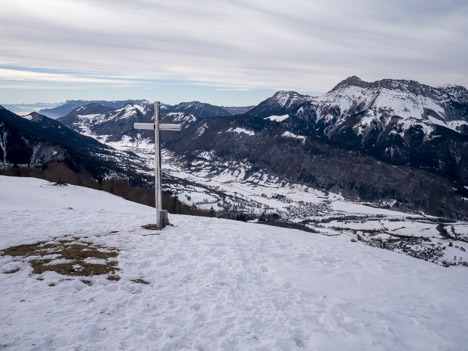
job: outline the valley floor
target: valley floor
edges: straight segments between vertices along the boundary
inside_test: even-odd
[[[468,340],[466,329],[468,322],[468,270],[461,266],[446,268],[403,255],[354,242],[347,236],[326,236],[294,230],[218,219],[170,215],[172,225],[159,232],[141,227],[153,221],[154,209],[126,201],[106,193],[73,186],[59,186],[37,179],[0,177],[0,315],[0,347],[9,350],[181,350],[439,350],[465,350]],[[109,267],[111,271],[99,275],[87,274],[92,264]],[[70,268],[68,274],[55,272],[64,267]],[[73,256],[70,251],[81,247],[79,255]]]

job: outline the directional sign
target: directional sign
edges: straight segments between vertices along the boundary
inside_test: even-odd
[[[179,124],[159,124],[159,130],[170,131],[180,131],[181,129],[181,125]],[[134,128],[137,129],[141,129],[152,130],[156,128],[156,124],[154,123],[134,123]]]
[[[181,129],[181,125],[179,124],[160,124],[159,127],[160,130],[169,131],[180,131]]]
[[[154,130],[155,128],[155,123],[134,123],[134,128],[137,129],[143,129]]]
[[[158,229],[162,229],[162,206],[161,185],[160,142],[160,130],[169,131],[180,131],[182,125],[178,124],[160,124],[160,102],[156,101],[154,104],[154,123],[134,123],[134,129],[155,130],[155,196],[156,218],[156,226]]]

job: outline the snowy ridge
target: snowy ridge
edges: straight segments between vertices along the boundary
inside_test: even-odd
[[[313,100],[313,98],[305,95],[298,94],[297,92],[287,91],[278,91],[272,98],[272,102],[276,102],[280,107],[288,108],[299,103],[300,104],[304,103],[304,102]]]
[[[130,104],[120,109],[115,110],[116,116],[114,117],[116,120],[123,119],[127,119],[132,117],[139,113],[141,114],[145,113],[146,109],[142,106],[138,105],[132,105]]]
[[[306,137],[305,136],[301,136],[290,132],[288,131],[285,132],[281,135],[284,137],[286,137],[293,138],[301,140],[304,143],[306,139]]]
[[[465,268],[446,269],[421,260],[351,242],[348,237],[329,237],[287,229],[215,219],[170,215],[172,225],[160,232],[141,228],[153,221],[154,209],[129,202],[102,192],[71,186],[59,187],[38,179],[0,177],[0,219],[2,223],[0,251],[16,245],[44,242],[50,246],[71,242],[78,246],[89,245],[117,253],[115,259],[118,278],[106,279],[106,275],[68,276],[52,271],[35,274],[30,263],[33,257],[0,254],[0,286],[2,290],[0,321],[2,344],[8,349],[52,349],[141,349],[174,350],[178,349],[231,350],[325,350],[463,350],[467,344],[465,327],[468,323],[467,283]],[[64,262],[60,255],[54,255],[51,263]]]
[[[254,136],[255,134],[255,132],[251,130],[250,130],[243,128],[238,127],[234,128],[231,128],[226,131],[227,132],[235,133],[240,134],[244,134],[250,136]]]
[[[209,104],[196,101],[190,102],[182,102],[174,106],[168,106],[167,112],[183,112],[187,113],[192,114],[199,118],[215,117],[220,116],[230,116],[231,114],[227,111],[220,107]]]
[[[283,115],[279,116],[277,115],[273,115],[266,117],[264,118],[271,121],[279,122],[282,122],[289,118],[289,114],[285,114],[287,115]]]
[[[318,119],[329,117],[329,108],[338,108],[340,114],[335,124],[344,123],[344,119],[350,114],[364,112],[363,118],[353,127],[358,135],[365,134],[368,128],[374,128],[377,124],[382,131],[390,125],[393,117],[398,117],[404,120],[413,120],[411,124],[403,122],[399,127],[404,128],[410,125],[420,125],[428,138],[434,126],[439,125],[457,132],[462,131],[460,127],[467,124],[468,122],[463,120],[453,120],[454,116],[449,116],[446,110],[449,97],[449,92],[427,86],[411,81],[385,80],[372,83],[352,80],[342,82],[330,92],[313,100],[316,107]],[[459,93],[458,97],[451,96],[462,100],[463,95]],[[468,94],[463,98],[467,99]]]
[[[173,122],[181,123],[184,122],[188,124],[196,121],[196,117],[192,114],[188,114],[181,112],[172,112],[170,113],[169,113],[165,116],[172,118]]]

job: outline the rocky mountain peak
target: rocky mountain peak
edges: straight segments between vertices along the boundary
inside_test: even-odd
[[[212,105],[207,103],[203,103],[198,101],[193,101],[191,102],[182,102],[174,106],[169,107],[165,110],[168,112],[183,112],[190,113],[198,117],[203,118],[221,116],[228,116],[232,115],[229,112],[218,106]]]
[[[44,120],[45,116],[39,113],[35,112],[32,112],[27,115],[23,116],[23,118],[33,122],[37,122],[40,123]]]
[[[331,91],[335,91],[345,87],[355,86],[363,88],[366,88],[370,86],[370,83],[364,81],[359,78],[360,77],[354,76],[350,76],[336,85]]]
[[[412,80],[382,79],[384,80],[377,81],[370,84],[372,88],[393,90],[416,95],[433,98],[433,99],[440,95],[438,89],[432,87]]]
[[[405,94],[433,99],[439,101],[445,91],[439,88],[435,88],[418,82],[413,80],[391,79],[383,79],[372,82],[366,82],[355,76],[351,76],[338,84],[329,92],[332,93],[341,92],[348,88],[355,87],[367,89],[376,94],[380,93],[384,90]]]
[[[95,102],[94,102],[78,107],[69,113],[69,115],[84,115],[97,114],[101,114],[106,113],[113,110],[113,108],[112,107],[104,106],[99,103]]]
[[[254,108],[247,112],[249,113],[247,114],[259,117],[266,117],[274,115],[283,115],[292,111],[298,108],[305,103],[314,99],[313,97],[307,95],[303,95],[298,93],[294,91],[278,91],[271,97],[263,101],[258,105]]]
[[[284,106],[293,104],[295,101],[300,100],[307,100],[308,96],[304,95],[302,95],[294,91],[278,91],[272,96],[271,100],[279,104],[280,106]]]
[[[181,102],[175,106],[181,107],[179,108],[188,107],[199,106],[203,104],[199,101],[193,101],[189,102]]]
[[[457,85],[449,85],[447,86],[438,88],[449,94],[451,98],[453,98],[457,100],[466,104],[468,104],[468,91],[465,87]]]

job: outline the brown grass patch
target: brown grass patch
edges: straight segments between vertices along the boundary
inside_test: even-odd
[[[143,225],[142,227],[143,229],[152,230],[158,230],[158,227],[157,229],[156,224],[146,224],[148,225]]]
[[[9,271],[2,272],[5,274],[12,274],[18,272],[20,269],[21,268],[17,268]]]
[[[109,280],[114,281],[119,281],[120,279],[121,278],[117,275],[110,275],[106,278]]]
[[[74,276],[89,276],[111,274],[116,277],[115,273],[119,270],[116,259],[118,255],[118,250],[114,248],[106,248],[89,242],[79,241],[79,237],[74,240],[64,239],[53,241],[44,241],[32,244],[26,244],[11,247],[0,251],[0,255],[27,258],[32,258],[29,262],[33,269],[33,274],[40,274],[47,271],[53,271],[63,275]],[[88,259],[96,259],[103,260],[103,263],[90,263],[85,261]],[[64,262],[53,263],[57,260],[67,260]],[[56,255],[52,260],[48,255]],[[7,273],[14,273],[14,271]]]
[[[150,284],[149,282],[144,280],[140,278],[132,280],[131,281],[136,283],[148,285]]]

